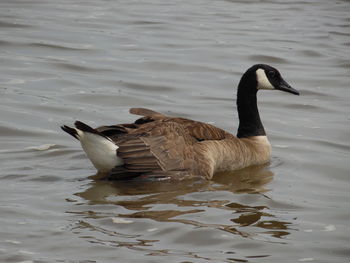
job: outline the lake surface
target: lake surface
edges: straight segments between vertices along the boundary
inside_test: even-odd
[[[237,262],[349,262],[350,254],[350,51],[350,1],[285,1],[281,0],[261,1],[167,1],[161,0],[139,1],[1,0],[0,8],[0,262]],[[273,156],[270,164],[216,176],[213,181],[151,182],[107,182],[94,179],[95,170],[82,151],[79,144],[58,127],[63,124],[71,124],[78,119],[93,126],[129,122],[136,118],[128,113],[129,107],[147,107],[168,114],[191,118],[210,123],[236,133],[238,122],[235,102],[236,88],[241,74],[255,63],[265,63],[277,67],[289,84],[301,91],[301,96],[268,91],[258,93],[260,114],[273,147]]]

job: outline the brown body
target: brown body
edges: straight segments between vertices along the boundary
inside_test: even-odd
[[[270,160],[271,146],[267,139],[265,130],[260,119],[257,104],[257,90],[279,90],[299,95],[298,91],[292,88],[281,76],[277,69],[265,64],[256,64],[247,70],[242,76],[238,86],[237,95],[237,107],[239,122],[237,137],[217,127],[204,123],[182,118],[170,117],[151,110],[140,108],[132,108],[129,113],[144,116],[131,124],[121,124],[109,126],[104,126],[94,129],[84,123],[77,121],[74,128],[64,125],[63,130],[79,140],[88,157],[100,173],[107,173],[114,179],[145,178],[173,178],[180,179],[186,177],[198,176],[211,179],[215,173],[236,170],[252,165],[264,164]]]
[[[111,171],[111,176],[117,178],[126,178],[140,176],[154,176],[176,178],[180,178],[192,176],[201,176],[210,180],[216,172],[235,170],[246,166],[267,163],[270,157],[271,147],[266,136],[254,136],[240,139],[229,133],[212,125],[182,118],[170,117],[147,109],[137,108],[131,108],[130,113],[145,116],[130,124],[122,124],[110,126],[102,126],[95,130],[109,137],[118,146],[117,155],[124,160],[124,165],[116,167]]]

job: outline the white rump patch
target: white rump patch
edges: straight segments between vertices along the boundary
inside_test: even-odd
[[[117,150],[119,147],[113,142],[109,139],[99,135],[88,132],[84,132],[78,129],[76,129],[83,149],[88,157],[99,172],[108,172],[112,169],[117,166],[123,165],[123,160],[117,156]]]
[[[256,71],[257,81],[257,89],[262,89],[271,90],[275,89],[268,79],[266,75],[265,70],[261,69],[259,69]]]

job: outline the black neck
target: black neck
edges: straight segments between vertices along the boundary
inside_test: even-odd
[[[237,107],[239,119],[239,125],[237,135],[238,138],[241,138],[253,136],[266,135],[264,128],[261,122],[258,110],[257,103],[257,83],[255,74],[255,70],[251,70],[246,72],[242,77],[238,87],[237,96]]]

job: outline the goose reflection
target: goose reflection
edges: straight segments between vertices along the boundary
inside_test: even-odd
[[[268,192],[267,184],[272,180],[273,174],[266,165],[246,168],[235,172],[218,174],[210,181],[196,179],[172,182],[168,181],[157,182],[121,181],[120,182],[93,180],[88,188],[82,192],[76,193],[76,195],[88,201],[89,213],[83,211],[74,213],[93,218],[101,216],[100,212],[93,213],[93,205],[100,204],[116,205],[124,207],[123,212],[113,216],[126,219],[139,218],[145,218],[160,222],[182,223],[196,226],[213,228],[244,237],[253,239],[259,236],[266,235],[277,238],[281,238],[289,234],[289,222],[279,219],[268,206],[270,200],[263,193]],[[232,211],[232,215],[227,219],[233,224],[225,224],[209,222],[201,222],[207,218],[197,215],[201,213],[210,214],[214,207],[218,216],[222,218],[220,210],[224,210],[227,217],[227,211]],[[233,200],[245,195],[256,199],[264,205],[247,205]],[[208,198],[212,194],[224,191],[224,198]],[[159,204],[165,204],[167,208],[162,210],[158,208]],[[199,194],[200,198],[192,198]],[[105,217],[111,217],[109,212]],[[129,213],[124,213],[126,208]],[[157,205],[158,210],[154,209]]]
[[[209,190],[209,191],[222,190],[230,191],[233,193],[263,193],[269,190],[266,186],[273,178],[273,172],[267,169],[268,165],[261,165],[257,166],[252,166],[241,170],[221,173],[215,175],[211,181],[199,179],[189,179],[181,181],[141,181],[137,180],[123,181],[101,181],[98,174],[89,178],[93,180],[89,188],[77,195],[93,203],[100,202],[105,202],[110,203],[106,197],[125,195],[140,195],[149,194],[160,195],[166,199],[166,196],[170,194],[181,195],[193,192]]]

